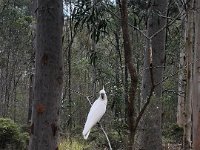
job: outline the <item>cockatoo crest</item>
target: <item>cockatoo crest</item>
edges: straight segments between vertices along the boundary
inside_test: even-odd
[[[101,89],[99,93],[100,95],[101,100],[107,100],[106,91],[105,93],[104,87],[104,85],[102,91]]]
[[[99,98],[95,101],[90,109],[90,111],[87,117],[87,120],[84,127],[83,133],[82,133],[84,137],[84,139],[87,139],[89,135],[91,129],[96,123],[100,121],[100,120],[104,114],[106,110],[107,102],[107,97],[106,93],[104,89],[104,86],[103,89],[98,93],[100,94]]]

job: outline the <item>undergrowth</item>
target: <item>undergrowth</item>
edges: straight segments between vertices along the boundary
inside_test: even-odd
[[[89,145],[88,145],[83,142],[76,139],[70,139],[72,140],[68,139],[64,139],[64,138],[60,140],[59,145],[59,150],[85,150],[89,149]]]

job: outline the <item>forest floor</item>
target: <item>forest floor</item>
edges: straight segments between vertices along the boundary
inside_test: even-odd
[[[167,143],[163,145],[163,150],[181,150],[181,144],[175,144]]]

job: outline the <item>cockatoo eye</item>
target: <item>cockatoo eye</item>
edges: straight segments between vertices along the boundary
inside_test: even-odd
[[[104,99],[104,95],[105,97],[104,93],[101,93],[101,98]]]

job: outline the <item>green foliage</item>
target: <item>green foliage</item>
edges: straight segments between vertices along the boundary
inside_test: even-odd
[[[172,143],[181,143],[181,142],[183,135],[183,128],[180,127],[176,124],[171,124],[169,127],[164,129],[163,132],[163,136],[165,141]]]
[[[26,105],[28,106],[25,102],[27,98],[28,93],[26,87],[28,87],[27,80],[29,76],[28,75],[31,70],[30,62],[30,58],[33,50],[32,43],[33,36],[31,28],[32,17],[31,17],[29,12],[30,6],[29,8],[30,0],[2,0],[0,3],[0,14],[1,18],[0,23],[1,28],[0,29],[0,66],[2,77],[1,75],[1,80],[6,82],[1,82],[2,86],[8,88],[2,88],[0,93],[5,96],[5,101],[10,102],[12,101],[12,103],[6,104],[0,103],[2,108],[1,112],[3,112],[4,116],[15,118],[16,122],[24,123],[27,119],[26,113],[23,112],[27,111]]]
[[[28,133],[21,133],[20,127],[10,119],[6,118],[0,118],[0,148],[6,149],[5,148],[11,145],[17,149],[21,150],[25,149],[27,144],[28,138],[29,138]]]
[[[71,141],[68,139],[61,139],[60,143],[59,144],[59,150],[81,150],[89,148],[90,147],[86,144],[85,144],[82,142],[76,139],[72,139]]]
[[[120,27],[120,11],[117,5],[112,5],[110,0],[101,1],[97,0],[95,5],[91,0],[75,0],[70,2],[73,9],[65,23],[66,35],[63,42],[65,66],[65,84],[66,95],[62,103],[61,118],[61,128],[65,129],[73,138],[71,143],[69,139],[62,139],[59,146],[60,150],[92,149],[103,149],[109,147],[105,137],[100,129],[93,128],[88,140],[84,142],[81,134],[90,105],[85,97],[72,91],[77,91],[86,96],[92,95],[93,85],[93,77],[96,84],[97,92],[104,84],[108,97],[108,104],[107,111],[103,119],[107,133],[111,142],[113,149],[124,149],[127,142],[127,129],[124,97],[125,99],[124,84],[124,58],[122,37]],[[3,95],[9,90],[8,96],[15,104],[9,103],[8,114],[13,117],[15,115],[17,121],[23,123],[26,121],[27,102],[28,90],[28,76],[32,69],[30,63],[33,51],[32,42],[34,38],[33,29],[31,23],[33,19],[30,15],[30,0],[2,0],[0,3],[0,16],[2,16],[0,23],[1,28],[0,31],[0,67],[2,73],[2,85],[6,85],[9,89],[2,91]],[[170,77],[163,84],[163,95],[162,99],[163,109],[163,130],[164,140],[171,141],[181,140],[182,129],[171,123],[176,122],[177,91],[178,79],[177,75],[169,76],[178,70],[180,48],[184,47],[180,40],[182,37],[181,24],[180,20],[167,28],[166,53],[166,64],[164,72],[164,77]],[[138,28],[146,33],[146,22],[148,18],[148,5],[147,0],[128,1],[129,15],[129,24]],[[21,133],[19,126],[12,122],[7,121],[7,128],[2,131],[2,125],[0,122],[0,146],[3,140],[9,144],[19,145],[21,150],[25,148],[28,135],[27,133]],[[139,82],[142,82],[141,77],[143,69],[143,52],[146,42],[145,38],[137,31],[130,27],[130,33],[134,56],[134,61],[137,62]],[[71,52],[71,78],[69,79],[68,70],[68,48],[72,41]],[[169,18],[173,18],[177,14],[176,5],[170,2],[169,14]],[[71,95],[73,102],[69,105],[68,96],[68,79],[73,83],[72,88]],[[95,51],[91,51],[92,42],[91,38],[97,42]],[[95,78],[94,79],[93,67],[95,65]],[[96,98],[91,98],[92,103]],[[138,99],[140,99],[140,93],[138,93]],[[69,36],[71,31],[73,37]],[[16,87],[16,94],[13,92]],[[142,86],[138,84],[138,89]],[[72,127],[68,126],[71,122]],[[72,22],[68,21],[70,18]],[[7,76],[10,78],[3,78]]]
[[[105,35],[103,34],[107,33],[106,30],[107,24],[109,21],[106,14],[107,10],[104,5],[106,5],[100,2],[94,3],[96,4],[91,4],[91,2],[87,0],[81,0],[83,1],[78,1],[75,5],[72,16],[75,23],[74,28],[76,32],[77,28],[81,26],[82,29],[85,23],[85,25],[86,25],[91,34],[91,38],[94,39],[95,42],[98,42],[101,35]],[[112,5],[108,5],[107,3],[107,6],[112,7]]]
[[[94,128],[91,132],[87,141],[84,142],[88,145],[87,150],[102,149],[109,149],[108,141],[107,140],[105,136],[101,130],[99,129],[101,128]],[[113,130],[110,130],[107,134],[109,138],[111,145],[113,149],[118,150],[125,149],[125,145],[124,144],[126,140],[126,138],[122,133],[123,139],[119,133]]]

